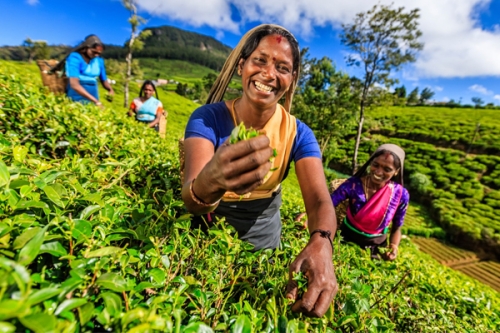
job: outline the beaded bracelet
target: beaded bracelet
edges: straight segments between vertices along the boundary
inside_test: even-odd
[[[330,242],[331,247],[332,245],[332,254],[334,250],[333,243],[333,242],[331,238],[331,231],[327,230],[317,229],[310,233],[310,237],[311,237],[316,233],[320,233],[320,237],[325,238],[327,238]]]
[[[197,204],[201,206],[208,207],[213,207],[217,205],[220,201],[222,199],[219,199],[213,203],[207,203],[203,202],[200,198],[196,196],[193,189],[193,185],[196,178],[195,178],[191,181],[190,186],[190,194],[193,201]]]

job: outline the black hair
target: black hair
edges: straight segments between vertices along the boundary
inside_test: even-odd
[[[145,87],[145,86],[150,85],[152,86],[155,92],[156,99],[160,99],[158,97],[158,92],[157,92],[155,84],[150,80],[145,80],[142,85],[139,93],[139,97],[142,97],[143,95],[143,91]]]
[[[297,73],[300,66],[300,52],[299,45],[297,41],[294,36],[287,31],[279,27],[269,25],[265,25],[260,29],[258,30],[249,37],[246,42],[242,49],[241,54],[241,58],[245,60],[253,53],[262,39],[263,38],[270,35],[278,35],[286,38],[292,47],[293,67],[293,71],[296,71]]]
[[[365,175],[367,171],[368,168],[373,161],[373,160],[386,153],[390,153],[393,157],[394,162],[394,166],[396,170],[400,170],[401,166],[401,161],[399,157],[393,152],[388,150],[380,150],[373,154],[369,159],[354,175],[354,176],[359,178]],[[394,175],[391,180],[392,180],[402,185],[403,185],[402,172],[397,172],[397,175]]]

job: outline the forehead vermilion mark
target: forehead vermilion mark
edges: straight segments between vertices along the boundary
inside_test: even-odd
[[[276,58],[274,57],[271,59],[274,61],[276,61]]]
[[[282,39],[282,36],[278,35],[277,37],[276,35],[276,41],[279,43],[281,43]]]
[[[385,160],[390,159],[388,158],[392,155],[388,152],[387,152],[384,154]]]

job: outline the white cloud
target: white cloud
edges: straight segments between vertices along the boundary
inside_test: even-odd
[[[440,92],[444,90],[444,88],[439,86],[435,86],[434,89],[436,92]]]
[[[490,95],[494,93],[483,86],[478,84],[475,84],[471,86],[470,85],[469,90],[476,92],[480,94],[486,95]]]
[[[443,100],[441,101],[446,103],[450,101],[450,98],[449,97],[445,97],[442,99]]]
[[[26,0],[27,3],[32,6],[39,4],[39,0]]]
[[[500,95],[495,95],[493,98],[496,100],[500,100]]]
[[[415,67],[418,77],[449,77],[500,76],[500,63],[497,58],[500,53],[500,27],[491,31],[482,29],[478,23],[479,11],[487,7],[492,0],[383,0],[379,3],[403,6],[407,9],[421,8],[420,28],[423,33],[422,40],[425,45],[418,58]],[[326,1],[322,0],[255,0],[251,1],[235,0],[172,0],[167,2],[163,0],[138,0],[140,8],[156,16],[164,16],[187,23],[196,27],[206,25],[216,29],[238,33],[244,23],[270,22],[283,25],[296,34],[304,37],[311,36],[316,26],[329,26],[339,29],[342,23],[350,23],[356,13],[370,9],[375,2],[371,0],[353,0],[349,1],[335,0]],[[232,15],[235,8],[242,20],[236,21]]]

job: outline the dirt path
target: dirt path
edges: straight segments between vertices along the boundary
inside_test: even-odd
[[[434,238],[411,237],[412,242],[416,244],[422,252],[427,253],[442,264],[461,272],[485,284],[490,286],[497,291],[500,292],[500,263],[489,260],[482,260],[473,252],[461,249],[444,243]]]

